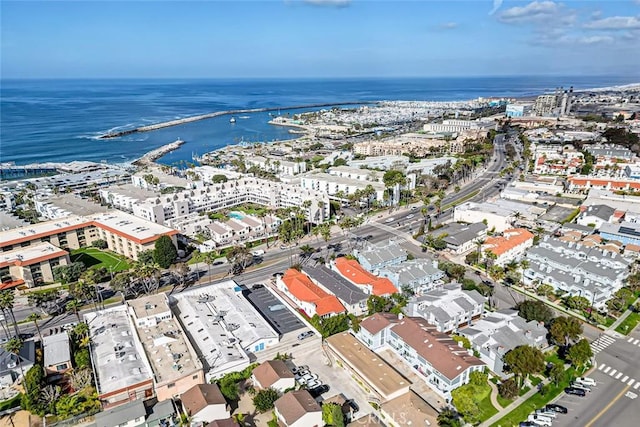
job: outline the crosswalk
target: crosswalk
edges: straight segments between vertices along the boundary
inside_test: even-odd
[[[613,338],[607,335],[602,335],[597,339],[590,344],[592,350],[594,354],[594,355],[600,352],[612,344],[616,342],[617,341]]]
[[[640,339],[634,338],[635,337],[631,337],[629,338],[628,338],[627,342],[633,345],[638,346],[640,347]]]
[[[615,379],[620,381],[636,390],[640,387],[640,381],[630,377],[622,372],[618,371],[610,366],[603,364],[598,364],[598,370],[605,374],[606,374]]]

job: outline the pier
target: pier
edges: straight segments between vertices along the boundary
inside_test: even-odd
[[[98,139],[108,139],[120,137],[132,134],[152,131],[160,129],[217,117],[227,115],[236,115],[241,114],[285,110],[327,107],[330,106],[355,105],[373,104],[377,101],[362,101],[360,102],[344,102],[332,103],[310,104],[297,106],[283,107],[272,107],[249,109],[230,110],[226,111],[215,112],[168,121],[139,127],[132,129],[110,132],[99,136]]]

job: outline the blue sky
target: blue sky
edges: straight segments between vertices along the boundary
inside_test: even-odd
[[[640,75],[640,0],[610,1],[542,1],[488,0],[458,1],[293,0],[168,2],[164,1],[2,1],[1,6],[1,70],[3,78],[184,77],[241,78],[435,76],[528,75],[592,75],[601,74]]]

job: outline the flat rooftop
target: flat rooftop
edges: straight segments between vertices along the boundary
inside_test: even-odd
[[[0,211],[0,230],[4,231],[12,229],[29,225],[29,222],[22,219],[8,212],[4,211]]]
[[[193,352],[186,340],[185,334],[175,318],[171,317],[160,321],[154,326],[143,325],[136,328],[141,342],[155,375],[156,383],[162,384],[176,380],[202,368],[201,363]],[[163,311],[170,311],[167,303],[163,302]],[[142,298],[134,301],[140,301],[144,304],[147,298]]]
[[[410,386],[412,383],[389,365],[380,357],[368,348],[348,332],[344,332],[331,336],[325,340],[332,349],[354,369],[375,389],[384,396],[390,395]]]
[[[87,217],[100,227],[127,238],[141,244],[152,242],[162,235],[169,235],[178,234],[177,230],[172,229],[117,210],[112,210],[103,214],[98,214]]]
[[[63,194],[58,196],[50,197],[40,202],[52,204],[50,205],[66,210],[72,214],[81,216],[107,212],[108,208],[86,199],[83,199],[72,194]]]
[[[105,190],[120,195],[128,197],[142,201],[159,196],[160,192],[153,191],[138,187],[132,184],[126,184],[122,185],[116,185],[107,187]]]
[[[127,302],[128,306],[133,310],[135,317],[139,319],[157,315],[170,311],[169,307],[167,303],[167,296],[162,292],[161,294],[149,295],[143,298],[134,299]]]
[[[70,216],[65,218],[42,222],[35,224],[30,224],[22,227],[0,232],[0,245],[2,246],[19,243],[58,233],[75,229],[91,225],[91,221],[85,217],[77,216]]]
[[[151,367],[137,336],[126,306],[119,306],[114,308],[85,314],[84,318],[89,326],[91,341],[91,354],[96,375],[97,390],[101,395],[132,386],[153,378]]]
[[[67,255],[67,252],[47,242],[43,242],[36,245],[32,245],[11,250],[12,251],[0,252],[0,268],[9,265],[15,265],[26,266],[44,261],[50,259],[58,258]]]
[[[69,337],[68,333],[65,330],[64,332],[43,337],[44,361],[44,366],[54,366],[71,360],[71,353]]]

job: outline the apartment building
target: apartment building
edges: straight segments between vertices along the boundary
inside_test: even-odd
[[[134,326],[127,306],[119,306],[109,309],[86,313],[83,318],[89,326],[89,335],[91,339],[90,352],[98,397],[104,410],[136,401],[141,401],[154,396],[154,375],[149,361]]]
[[[616,222],[620,218],[616,216],[616,210],[610,206],[604,205],[589,205],[591,206],[581,207],[581,214],[576,218],[576,223],[581,225],[594,227],[597,231],[604,223],[611,223]]]
[[[348,178],[336,175],[325,173],[309,173],[301,177],[301,187],[310,191],[316,191],[325,193],[331,196],[341,193],[346,196],[354,194],[357,191],[363,191],[370,186],[374,189],[375,193],[372,199],[385,204],[385,198],[386,188],[384,184],[380,182],[364,180],[360,180],[355,178]]]
[[[361,249],[354,249],[353,253],[356,257],[359,263],[368,271],[373,273],[385,267],[398,264],[407,260],[407,252],[401,247],[397,241],[393,240],[389,240],[376,243],[367,243],[365,247]]]
[[[369,296],[361,287],[350,282],[338,273],[322,265],[317,266],[309,265],[305,265],[303,270],[313,282],[322,288],[326,292],[335,296],[346,309],[350,313],[360,317],[368,311],[367,300]]]
[[[575,176],[572,176],[567,179],[567,190],[571,192],[575,192],[592,189],[613,190],[640,191],[640,180],[635,179],[606,177],[594,177],[582,175]]]
[[[163,294],[156,294],[128,301],[127,306],[137,334],[151,366],[154,377],[154,387],[156,395],[159,401],[178,397],[195,385],[203,384],[205,380],[202,364],[198,356],[188,340],[184,331],[171,312],[167,295]]]
[[[450,120],[445,120],[441,123],[429,123],[424,125],[422,129],[426,132],[435,133],[455,133],[476,129],[480,127],[477,122],[465,120],[452,119]]]
[[[507,377],[504,368],[503,356],[518,346],[527,345],[542,350],[549,346],[546,337],[548,332],[543,323],[533,320],[528,322],[517,314],[517,310],[506,309],[496,311],[473,323],[473,325],[459,330],[459,334],[469,339],[473,350],[477,351],[481,360],[495,373],[503,378]]]
[[[45,283],[51,283],[55,281],[53,273],[53,269],[57,266],[70,264],[70,259],[68,253],[64,250],[60,249],[48,242],[45,242],[4,252],[0,252],[0,275],[1,285],[0,289],[7,289],[25,284],[29,287],[39,286]]]
[[[243,158],[247,167],[256,166],[263,170],[279,175],[286,175],[291,176],[306,172],[306,162],[302,161],[292,161],[286,160],[276,157],[251,156]]]
[[[482,221],[469,224],[463,223],[451,223],[446,225],[442,228],[437,230],[434,234],[440,235],[445,234],[444,240],[447,245],[447,249],[457,254],[463,254],[477,248],[477,242],[482,241],[487,237],[487,226]]]
[[[475,290],[467,291],[462,289],[460,285],[456,284],[446,284],[442,288],[432,290],[411,298],[407,306],[407,314],[411,316],[418,316],[423,318],[440,332],[450,332],[455,331],[462,326],[470,324],[473,320],[481,317],[484,312],[484,304],[487,299]]]
[[[66,249],[76,249],[87,246],[97,239],[106,240],[109,250],[136,260],[140,252],[154,248],[155,242],[160,236],[168,236],[177,245],[176,237],[177,231],[161,225],[149,222],[129,214],[115,210],[104,213],[86,216],[72,216],[56,220],[48,221],[0,232],[0,243],[2,251],[9,251],[44,242],[48,242],[59,248]]]
[[[599,233],[603,239],[619,241],[620,242],[627,246],[636,245],[640,245],[640,223],[624,221],[623,223],[617,224],[604,223],[600,228]]]
[[[356,335],[359,340],[374,351],[386,348],[390,349],[399,356],[437,393],[446,399],[450,399],[451,391],[469,382],[470,374],[475,371],[483,371],[485,363],[471,354],[449,336],[439,331],[424,319],[419,317],[406,317],[402,316],[394,319],[389,316],[375,315],[363,320],[360,324],[360,328]]]
[[[511,228],[516,219],[527,221],[535,221],[538,216],[546,212],[546,209],[531,205],[502,199],[496,202],[485,202],[481,203],[471,202],[465,202],[454,208],[454,221],[470,223],[486,222],[488,228],[493,229],[497,232],[503,232],[508,229]]]
[[[626,278],[629,274],[630,261],[624,257],[614,252],[606,251],[596,247],[586,247],[580,243],[566,242],[546,236],[540,243],[527,251],[526,258],[530,266],[523,272],[523,280],[526,285],[535,286],[542,284],[549,284],[557,291],[562,291],[572,296],[581,296],[587,298],[597,308],[604,308],[606,302],[616,291],[622,287]]]
[[[385,267],[379,271],[380,276],[388,278],[398,290],[409,289],[415,294],[421,294],[443,284],[442,280],[445,276],[445,273],[439,269],[437,261],[433,261],[422,259],[403,261],[402,263]]]
[[[133,196],[129,193],[124,198],[117,188],[104,189],[100,193],[102,199],[113,206],[130,212],[137,216],[159,224],[164,224],[169,220],[202,212],[213,212],[225,209],[229,209],[242,204],[253,203],[269,207],[273,209],[297,207],[305,208],[307,218],[310,222],[319,223],[324,221],[329,215],[329,198],[326,192],[308,188],[302,188],[292,185],[255,178],[243,178],[233,181],[208,185],[171,194],[159,195],[144,199]]]
[[[485,253],[487,251],[495,255],[494,264],[503,267],[510,262],[518,260],[523,257],[527,249],[533,246],[534,234],[527,230],[522,228],[512,228],[504,231],[501,236],[492,236],[487,238],[482,246],[482,252]]]
[[[317,314],[320,317],[328,317],[336,314],[345,313],[346,309],[340,302],[336,296],[327,292],[317,285],[305,274],[295,269],[287,269],[283,276],[278,276],[276,280],[277,287],[302,310],[306,313],[307,316],[312,317]]]
[[[331,268],[340,273],[340,275],[363,290],[367,295],[385,296],[389,296],[399,291],[388,278],[382,278],[374,275],[363,268],[357,261],[343,257],[340,257],[331,263]]]

